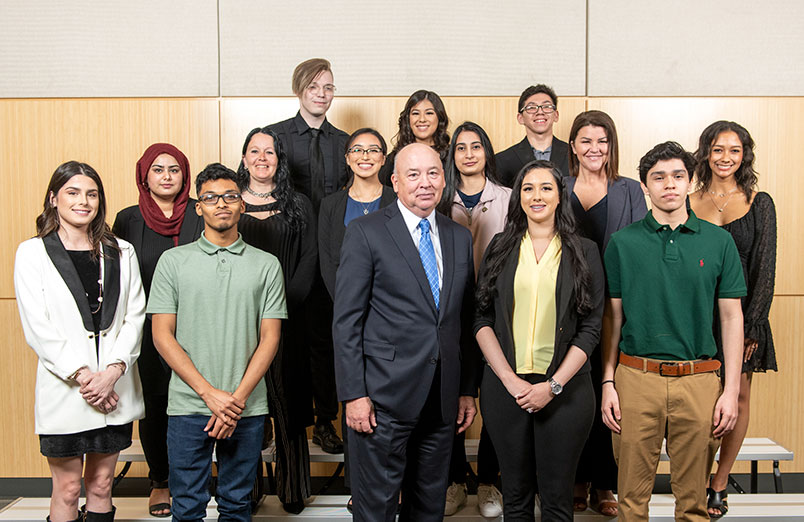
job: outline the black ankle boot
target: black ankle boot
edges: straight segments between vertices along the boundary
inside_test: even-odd
[[[112,506],[112,510],[108,512],[104,513],[99,513],[87,511],[85,520],[88,522],[113,522],[116,510],[115,506]]]
[[[79,510],[78,512],[77,510],[77,518],[68,522],[82,522],[84,521],[84,517],[83,513]],[[46,522],[51,522],[51,521],[49,514],[46,518]]]

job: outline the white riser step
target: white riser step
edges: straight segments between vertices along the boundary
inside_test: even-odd
[[[744,521],[804,521],[804,494],[729,494],[730,510],[727,517],[729,522]],[[252,520],[258,521],[285,520],[319,522],[326,520],[350,520],[351,516],[345,508],[348,497],[341,495],[323,495],[311,498],[308,507],[299,515],[290,515],[284,512],[276,497],[267,496]],[[0,521],[11,520],[20,522],[29,521],[43,521],[47,515],[49,498],[22,498],[7,506],[0,514]],[[117,509],[116,520],[124,522],[153,522],[158,519],[149,516],[146,508],[147,498],[115,498]],[[653,495],[650,510],[650,521],[673,522],[673,498],[670,494]],[[455,515],[447,518],[449,522],[483,521],[476,508],[476,496],[470,494],[466,506]],[[575,515],[577,521],[597,521],[612,520],[589,511]],[[217,521],[214,499],[209,505],[205,521]]]

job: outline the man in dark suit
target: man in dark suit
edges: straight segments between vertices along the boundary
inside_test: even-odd
[[[316,217],[316,225],[320,202],[324,197],[343,188],[347,179],[345,151],[348,134],[332,125],[325,116],[333,100],[335,89],[330,62],[321,58],[314,58],[302,62],[295,68],[292,79],[292,90],[299,99],[299,110],[295,117],[269,126],[277,133],[287,153],[291,182],[296,190],[306,195],[312,202]],[[343,445],[331,422],[337,418],[338,408],[335,389],[331,332],[332,303],[319,272],[315,271],[317,275],[305,305],[305,313],[310,325],[308,337],[316,421],[312,440],[328,453],[342,453]]]
[[[345,234],[336,284],[333,330],[338,397],[346,403],[345,412],[350,432],[348,438],[355,520],[394,520],[400,488],[402,492],[401,520],[442,521],[453,433],[467,429],[476,414],[474,399],[477,388],[478,352],[471,335],[474,275],[471,240],[468,230],[434,211],[445,184],[440,158],[432,148],[422,144],[410,144],[397,154],[392,181],[399,200],[386,208],[351,222]]]
[[[519,124],[525,126],[526,136],[522,141],[495,155],[498,176],[502,184],[510,188],[519,170],[526,164],[534,160],[547,160],[553,162],[565,177],[569,175],[568,157],[569,151],[568,144],[553,135],[553,124],[559,120],[559,112],[557,107],[558,99],[552,88],[543,84],[526,88],[519,98],[517,120]]]

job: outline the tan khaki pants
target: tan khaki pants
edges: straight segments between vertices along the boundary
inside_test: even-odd
[[[711,372],[679,377],[666,377],[619,365],[615,377],[622,417],[620,435],[613,434],[614,455],[619,467],[618,480],[619,520],[624,522],[648,520],[648,510],[663,439],[667,438],[667,452],[670,459],[671,485],[676,501],[674,519],[688,521],[709,521],[706,505],[706,489],[714,457],[720,442],[712,437],[714,408],[721,391],[720,382],[716,374]]]

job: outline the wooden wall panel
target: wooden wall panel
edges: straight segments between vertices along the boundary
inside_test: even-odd
[[[804,295],[804,274],[791,260],[802,256],[800,232],[804,223],[797,173],[800,169],[797,151],[804,138],[804,98],[588,98],[589,109],[600,109],[610,114],[617,125],[620,148],[620,173],[638,179],[637,168],[639,159],[656,144],[668,140],[676,140],[691,152],[696,149],[701,131],[712,122],[722,119],[733,120],[746,127],[755,141],[756,169],[759,174],[759,189],[769,192],[774,199],[778,217],[778,243],[776,293],[787,295]]]
[[[5,188],[0,194],[0,204],[8,210],[4,243],[7,247],[0,252],[0,297],[13,297],[12,269],[16,245],[35,234],[35,218],[41,211],[47,184],[55,168],[64,161],[73,159],[88,163],[100,173],[107,196],[107,220],[111,226],[117,211],[138,201],[134,175],[136,162],[146,147],[155,142],[166,141],[174,144],[188,156],[193,176],[208,163],[220,159],[218,99],[77,99],[55,100],[0,100],[0,169]]]

